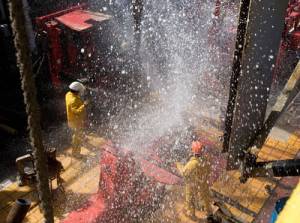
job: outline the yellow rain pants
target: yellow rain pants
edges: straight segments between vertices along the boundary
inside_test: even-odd
[[[185,166],[177,162],[177,167],[183,176],[185,180],[185,207],[189,215],[195,215],[195,210],[199,205],[200,202],[203,202],[206,211],[208,215],[212,213],[211,203],[212,203],[210,194],[209,190],[208,179],[210,171],[209,165],[204,161],[200,158],[194,157],[193,155]]]

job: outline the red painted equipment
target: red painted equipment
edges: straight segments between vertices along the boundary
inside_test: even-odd
[[[215,3],[215,9],[213,14],[215,14],[213,15],[217,17],[220,16],[221,10],[221,1],[220,0],[216,0]]]
[[[283,44],[286,44],[290,50],[299,50],[300,48],[300,34],[299,36],[300,30],[300,1],[296,0],[297,1],[291,1],[287,10],[287,15],[285,23],[286,24],[283,36]]]
[[[170,185],[183,184],[183,179],[177,175],[177,171],[174,164],[174,160],[178,161],[178,156],[172,157],[177,152],[172,151],[173,143],[173,136],[166,136],[158,139],[151,144],[145,152],[138,151],[134,153],[130,150],[125,148],[119,148],[109,143],[102,148],[100,163],[100,173],[99,188],[98,192],[94,195],[79,209],[73,211],[60,223],[84,223],[105,222],[109,223],[116,222],[131,222],[136,218],[141,218],[155,210],[165,194],[166,185]],[[211,185],[218,179],[225,169],[226,165],[226,156],[215,149],[215,143],[207,138],[207,135],[201,134],[198,139],[206,146],[201,152],[201,155],[211,161],[212,167],[211,175],[209,181]]]
[[[291,0],[287,9],[287,13],[285,21],[285,28],[282,37],[282,41],[281,41],[279,53],[278,53],[274,70],[273,75],[274,80],[278,80],[283,79],[290,75],[294,68],[294,63],[296,63],[298,59],[297,60],[297,55],[299,51],[300,47],[300,0]]]
[[[48,57],[48,63],[51,80],[54,87],[61,87],[63,77],[70,80],[74,80],[80,78],[85,77],[79,75],[85,71],[93,71],[94,67],[91,63],[99,57],[95,50],[95,43],[92,35],[99,26],[102,25],[112,17],[101,13],[97,13],[85,10],[86,6],[84,5],[80,5],[71,8],[36,18],[37,31],[39,42],[45,47],[43,47]]]
[[[160,167],[160,163],[156,160],[147,160],[140,156],[134,156],[128,149],[117,148],[110,145],[105,145],[100,162],[100,174],[99,189],[98,193],[92,196],[81,208],[70,213],[66,219],[61,223],[70,223],[117,222],[130,222],[130,220],[144,216],[150,211],[153,211],[158,205],[165,192],[165,185],[176,184],[181,182],[180,178]]]

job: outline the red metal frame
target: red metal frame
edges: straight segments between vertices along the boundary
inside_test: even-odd
[[[35,19],[36,25],[37,23],[38,28],[45,28],[45,25],[47,21],[54,19],[54,18],[70,12],[80,9],[84,9],[86,8],[86,4],[83,4],[75,6],[69,8],[65,10],[63,10],[49,14],[44,16],[38,17]]]
[[[282,40],[280,44],[280,49],[277,56],[275,65],[273,73],[273,80],[280,79],[281,77],[285,78],[288,74],[289,76],[291,71],[289,69],[285,69],[287,64],[291,64],[291,56],[289,56],[295,53],[293,52],[299,51],[300,47],[300,1],[298,0],[293,0],[295,1],[290,1],[289,5],[287,9],[287,13],[285,21],[285,28],[282,36]]]
[[[99,191],[94,195],[79,209],[73,211],[61,223],[71,223],[116,222],[130,222],[134,217],[143,213],[142,210],[151,210],[150,208],[155,207],[164,194],[165,189],[164,184],[177,184],[181,182],[181,178],[161,168],[153,163],[153,160],[147,160],[141,157],[134,157],[130,150],[123,148],[117,148],[110,144],[107,144],[103,149],[100,161],[100,170]]]
[[[79,209],[73,211],[61,223],[71,223],[116,222],[131,222],[134,215],[153,210],[163,196],[165,191],[165,185],[174,185],[183,183],[182,178],[173,173],[176,171],[175,165],[166,166],[166,161],[170,155],[162,152],[158,151],[161,145],[168,145],[167,138],[162,137],[153,143],[143,154],[133,153],[128,149],[115,147],[112,143],[108,142],[102,149],[101,158],[99,164],[100,168],[99,187],[98,192],[94,195]],[[208,139],[206,135],[200,135],[199,139],[205,143],[206,147],[202,154],[209,160],[214,160],[212,168],[213,170],[209,180],[211,185],[218,179],[223,172],[226,166],[226,156],[216,151],[214,142]]]
[[[52,85],[57,89],[62,86],[61,74],[67,75],[71,74],[72,75],[71,79],[78,79],[78,71],[90,69],[91,70],[93,66],[91,62],[95,47],[91,40],[89,32],[86,32],[86,28],[91,29],[92,25],[86,26],[85,19],[92,18],[97,21],[101,21],[109,18],[106,16],[87,11],[82,10],[86,8],[86,4],[75,6],[65,10],[60,11],[36,18],[36,22],[38,34],[43,37],[48,47],[47,52],[49,69]],[[79,47],[74,41],[71,35],[77,35],[77,40],[81,41],[83,45]],[[84,54],[80,52],[83,47],[85,51]],[[78,27],[85,27],[85,29],[81,29],[77,30]],[[68,39],[66,42],[62,42],[63,38]],[[78,12],[74,14],[74,19],[72,16],[72,12]],[[65,24],[65,28],[62,28],[61,24]],[[73,26],[68,26],[69,22]],[[81,18],[80,14],[85,15]],[[63,17],[68,15],[70,17]],[[76,29],[76,23],[78,26]]]
[[[78,9],[62,15],[55,17],[55,19],[69,28],[75,31],[81,32],[89,29],[93,27],[93,24],[89,22],[92,20],[98,22],[102,22],[110,19],[112,17],[111,16],[99,13]]]
[[[75,10],[82,9],[86,6],[84,5],[78,5],[65,10],[49,14],[49,15],[39,17],[35,19],[38,33],[42,36],[46,33],[46,40],[48,44],[48,50],[47,54],[49,67],[50,76],[52,84],[55,88],[61,87],[60,73],[63,68],[63,53],[61,40],[60,36],[62,32],[58,26],[58,22],[53,19],[56,17]]]
[[[49,67],[51,80],[54,87],[56,87],[60,86],[61,82],[59,76],[60,72],[62,69],[62,64],[63,56],[61,43],[60,38],[61,31],[57,26],[57,22],[52,21],[47,23],[46,24],[46,30],[48,34],[49,51],[48,54]]]
[[[297,1],[291,1],[287,10],[287,15],[285,23],[286,23],[286,27],[284,33],[283,39],[284,41],[288,41],[289,48],[293,50],[299,50],[300,46],[300,38],[299,34],[300,30],[300,1],[296,0]]]

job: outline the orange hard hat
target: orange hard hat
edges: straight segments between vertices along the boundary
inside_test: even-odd
[[[193,141],[192,144],[192,148],[191,148],[193,153],[198,154],[200,153],[203,148],[203,144],[199,141]]]

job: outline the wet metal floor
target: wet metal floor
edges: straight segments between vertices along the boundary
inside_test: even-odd
[[[64,218],[70,211],[75,210],[81,206],[92,194],[96,193],[98,186],[99,173],[98,160],[99,149],[106,141],[102,138],[90,136],[88,142],[88,148],[82,148],[82,159],[74,159],[71,165],[70,148],[58,154],[58,158],[62,163],[65,169],[62,175],[64,182],[65,193],[56,187],[56,180],[52,181],[54,189],[53,193],[55,217],[55,222],[59,222],[59,220]],[[226,200],[226,206],[237,220],[241,222],[253,222],[255,218],[262,218],[261,211],[270,212],[272,208],[272,200],[265,189],[265,185],[269,185],[271,189],[277,188],[280,183],[279,179],[264,179],[262,178],[250,179],[244,184],[239,184],[239,177],[240,175],[238,171],[230,171],[223,174],[221,174],[219,180],[214,183],[212,189],[217,193],[220,198]],[[5,219],[14,200],[18,198],[27,198],[32,201],[32,205],[24,223],[37,223],[42,222],[42,215],[38,203],[37,192],[34,187],[18,187],[17,182],[7,182],[7,186],[0,191],[0,219]],[[183,211],[184,205],[183,186],[173,186],[168,188],[168,193],[160,207],[146,222],[184,222],[182,223],[195,222],[184,215]],[[278,132],[270,136],[259,154],[260,160],[294,159],[300,147],[300,136],[295,134],[289,134],[285,141]],[[203,212],[197,211],[196,214],[200,221],[205,217]],[[213,132],[209,135],[219,135]]]

